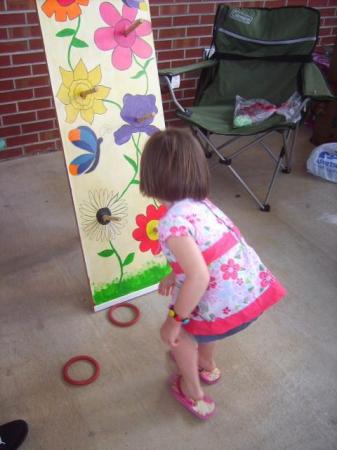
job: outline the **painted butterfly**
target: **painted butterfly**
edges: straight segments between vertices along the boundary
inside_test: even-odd
[[[93,130],[86,126],[79,126],[69,132],[68,137],[70,141],[76,146],[88,152],[79,156],[74,159],[69,165],[69,170],[70,174],[75,175],[79,175],[89,173],[93,171],[96,167],[99,161],[100,153],[100,145],[103,141],[102,137],[97,139],[96,135]]]

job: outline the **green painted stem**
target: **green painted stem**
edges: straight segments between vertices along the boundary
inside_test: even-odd
[[[117,259],[120,267],[120,274],[119,281],[118,283],[120,284],[123,278],[124,274],[123,263],[120,257],[120,256],[117,251],[113,245],[111,241],[109,241],[111,248],[116,256]]]
[[[139,164],[139,158],[141,154],[139,147],[140,135],[140,133],[139,132],[138,138],[138,142],[136,143],[134,138],[132,135],[132,140],[136,150],[136,169],[133,176],[118,198],[120,200],[126,193],[130,187],[133,183],[133,182],[136,178],[138,174]]]
[[[78,19],[77,26],[75,30],[75,34],[72,37],[70,41],[69,48],[68,46],[67,58],[68,64],[70,68],[72,71],[74,70],[72,65],[71,62],[71,51],[73,44],[73,39],[76,38],[78,32],[80,27],[81,21],[81,16],[79,16]]]
[[[137,65],[144,71],[146,80],[146,90],[144,95],[147,95],[148,91],[149,85],[148,75],[146,70],[144,66],[137,60],[135,56],[134,55],[134,59]]]
[[[110,100],[106,99],[101,100],[104,102],[110,103],[114,105],[120,109],[118,110],[122,110],[122,108],[117,102]]]

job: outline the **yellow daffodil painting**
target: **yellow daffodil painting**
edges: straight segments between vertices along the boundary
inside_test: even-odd
[[[57,98],[65,105],[66,117],[66,122],[73,123],[77,118],[79,114],[85,122],[92,124],[95,114],[103,114],[108,110],[102,101],[110,94],[110,88],[106,86],[100,85],[102,77],[101,69],[99,65],[90,71],[88,71],[81,58],[75,67],[74,71],[69,71],[60,67],[60,71],[62,82],[57,94]]]
[[[165,208],[141,196],[139,190],[140,161],[142,150],[149,136],[164,128],[164,121],[154,48],[148,0],[36,0],[44,40],[51,83],[55,99],[55,104],[78,228],[95,310],[99,310],[146,293],[156,289],[159,281],[170,271],[160,249],[157,226],[159,218],[165,214]]]

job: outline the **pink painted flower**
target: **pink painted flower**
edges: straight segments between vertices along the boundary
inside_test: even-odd
[[[236,282],[239,286],[242,286],[244,281],[242,278],[238,278]]]
[[[207,290],[214,289],[215,289],[217,285],[215,277],[211,276],[210,279],[209,284],[207,288]]]
[[[227,315],[231,312],[231,309],[228,307],[226,307],[223,309],[223,313]]]
[[[266,272],[261,272],[260,271],[259,276],[261,283],[261,287],[265,288],[266,287],[270,285],[273,280],[273,275],[268,271],[264,271]]]
[[[131,66],[133,54],[141,58],[149,58],[152,53],[152,47],[140,37],[151,34],[151,25],[149,21],[144,21],[126,36],[125,32],[135,21],[138,10],[124,5],[122,9],[122,15],[110,2],[105,2],[100,5],[100,13],[103,20],[108,26],[95,30],[94,39],[96,45],[100,50],[107,51],[112,50],[112,65],[119,70],[126,70]]]
[[[170,233],[175,236],[179,237],[184,236],[188,236],[188,232],[186,227],[184,226],[174,226],[170,228]]]
[[[236,280],[238,276],[238,272],[240,269],[240,265],[235,263],[236,262],[232,259],[229,259],[228,263],[226,264],[221,265],[220,270],[225,273],[223,273],[223,278],[224,280],[228,280],[231,279]]]

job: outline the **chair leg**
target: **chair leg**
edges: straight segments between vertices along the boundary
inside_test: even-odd
[[[193,134],[198,138],[204,151],[205,156],[208,160],[209,159],[212,157],[213,153],[212,149],[210,149],[209,142],[208,144],[210,133],[211,132],[206,131],[202,131],[196,127],[192,127]],[[207,139],[200,139],[200,135],[204,136]]]
[[[286,139],[285,156],[285,166],[282,170],[283,173],[289,174],[292,170],[292,166],[293,152],[296,145],[297,138],[299,126],[299,122],[298,122],[294,130],[289,130],[289,134]]]
[[[284,143],[279,155],[279,157],[275,168],[272,177],[271,181],[269,185],[267,193],[264,201],[264,205],[268,205],[268,203],[273,187],[275,183],[276,177],[279,171],[282,164],[282,160],[286,154],[286,148],[285,150],[286,143],[286,139],[285,132],[281,135],[283,135],[283,139]]]

